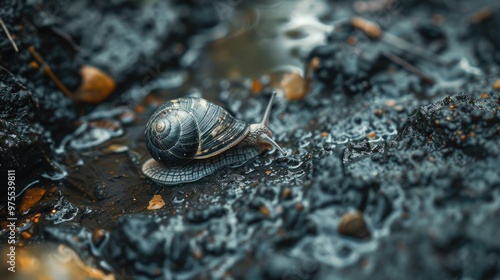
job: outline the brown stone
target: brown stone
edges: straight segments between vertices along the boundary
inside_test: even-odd
[[[368,230],[362,214],[361,212],[357,211],[355,212],[351,212],[345,213],[342,217],[338,227],[338,232],[343,235],[361,239],[365,238],[370,237],[370,233]]]

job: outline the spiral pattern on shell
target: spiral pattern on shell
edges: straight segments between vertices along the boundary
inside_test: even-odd
[[[151,118],[147,126],[145,133],[146,145],[151,154],[154,159],[167,165],[174,166],[181,165],[193,159],[198,149],[199,141],[199,132],[197,123],[193,115],[186,111],[178,108],[172,108],[163,110]]]
[[[222,108],[203,99],[199,98],[180,98],[166,103],[155,112],[148,123],[145,132],[145,139],[147,148],[154,159],[166,166],[181,166],[194,159],[202,159],[211,157],[227,150],[237,144],[245,137],[249,130],[249,126],[245,123],[235,119]]]

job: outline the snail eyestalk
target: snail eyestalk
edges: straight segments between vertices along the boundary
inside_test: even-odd
[[[271,145],[279,151],[284,156],[288,155],[287,154],[270,136],[266,134],[262,134],[261,137],[261,139],[262,141]]]
[[[268,127],[269,123],[270,115],[273,102],[276,95],[277,94],[275,90],[272,94],[268,104],[262,120],[261,124],[265,126],[266,127]]]
[[[274,91],[271,96],[271,97],[269,101],[261,123],[256,126],[258,127],[262,127],[262,129],[266,132],[260,134],[260,140],[264,143],[268,144],[279,150],[282,155],[286,156],[286,152],[271,138],[271,133],[269,129],[268,130],[270,115],[271,115],[271,111],[274,99],[277,93]]]

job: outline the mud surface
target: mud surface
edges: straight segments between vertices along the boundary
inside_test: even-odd
[[[20,279],[39,279],[32,260],[37,260],[45,276],[57,277],[44,266],[43,256],[61,255],[55,248],[74,251],[71,264],[57,259],[71,279],[224,279],[500,279],[500,38],[500,8],[491,1],[395,1],[341,1],[306,3],[295,1],[258,2],[190,1],[48,1],[2,1],[0,15],[19,48],[17,54],[3,32],[0,38],[0,170],[15,169],[17,174],[17,233]],[[200,96],[226,108],[236,118],[253,124],[260,120],[273,89],[278,91],[270,122],[273,137],[289,155],[283,156],[274,150],[253,159],[238,168],[227,168],[196,182],[175,186],[160,186],[141,175],[141,165],[150,158],[144,143],[144,130],[149,117],[164,101],[181,96]],[[116,89],[105,101],[94,104],[76,102],[64,94],[34,57],[27,49],[34,48],[59,79],[73,93],[81,86],[80,67],[89,64],[107,73],[116,83]],[[378,39],[369,36],[351,22],[353,14],[378,24],[385,33]],[[6,192],[2,192],[0,225],[3,245],[8,240]],[[283,81],[289,78],[307,88],[307,95],[297,98],[289,94],[300,87]],[[69,272],[76,259],[81,273]]]

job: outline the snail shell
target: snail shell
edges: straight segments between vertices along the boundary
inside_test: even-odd
[[[240,165],[264,151],[275,147],[284,154],[284,152],[271,138],[272,134],[268,127],[270,112],[275,93],[273,93],[261,123],[250,125],[233,117],[221,107],[201,98],[181,98],[167,102],[158,109],[151,117],[146,127],[145,134],[146,147],[153,158],[145,162],[142,167],[143,174],[159,184],[170,185],[196,181],[227,166],[235,166]]]

